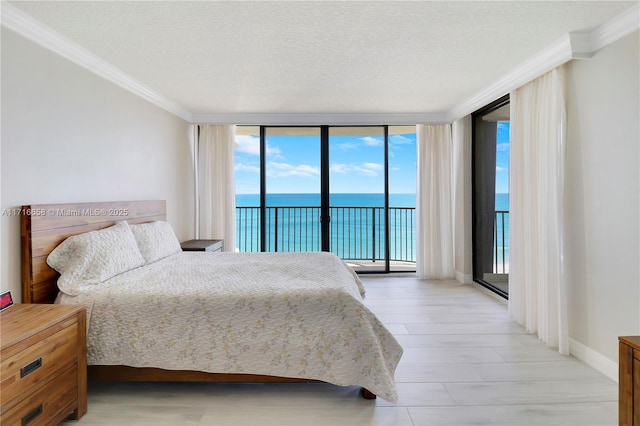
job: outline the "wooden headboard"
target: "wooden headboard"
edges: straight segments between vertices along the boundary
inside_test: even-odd
[[[140,223],[166,219],[166,202],[157,200],[147,201],[105,202],[37,205],[26,205],[22,207],[21,222],[22,286],[22,303],[53,303],[58,292],[57,283],[58,273],[47,265],[46,259],[50,252],[67,237],[78,234],[108,227],[123,220],[129,223]]]

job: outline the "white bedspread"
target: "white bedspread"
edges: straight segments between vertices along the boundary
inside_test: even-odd
[[[337,257],[330,253],[227,253],[181,252],[159,261],[115,277],[101,284],[83,287],[79,296],[61,295],[60,303],[81,303],[87,305],[90,316],[87,340],[89,365],[121,365],[225,373],[242,373],[315,379],[343,386],[361,386],[389,401],[397,401],[394,374],[403,350],[391,334],[362,302],[363,287],[356,275]]]

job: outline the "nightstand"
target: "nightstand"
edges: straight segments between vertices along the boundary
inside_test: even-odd
[[[87,412],[86,324],[86,308],[82,305],[16,304],[0,314],[1,334],[0,344],[1,355],[0,367],[2,392],[0,396],[1,406],[1,416],[0,423],[4,425],[42,425],[57,424],[67,418],[79,419]]]
[[[640,336],[621,336],[619,339],[619,424],[626,426],[640,426]]]
[[[197,251],[218,252],[222,252],[224,248],[224,240],[193,239],[193,240],[186,241],[181,243],[181,247],[183,251]]]

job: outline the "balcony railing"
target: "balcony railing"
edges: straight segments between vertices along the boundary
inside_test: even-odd
[[[384,259],[385,242],[384,223],[384,207],[331,207],[330,250],[345,260],[376,262]],[[320,207],[284,207],[266,207],[267,221],[267,238],[266,247],[267,251],[299,252],[321,250]],[[390,235],[390,261],[416,262],[415,208],[389,207]],[[240,251],[249,252],[260,252],[260,207],[236,207],[236,244]],[[509,274],[509,211],[496,211],[494,226],[494,262],[493,273]]]
[[[493,273],[498,274],[508,274],[509,270],[509,211],[495,211],[494,232],[494,252]]]
[[[345,260],[375,262],[385,259],[384,207],[346,207],[330,207],[330,251]],[[282,207],[266,207],[266,251],[300,252],[321,250],[321,234],[320,207],[303,207],[284,206]],[[397,207],[389,207],[390,261],[415,262],[416,257],[415,252],[415,208]],[[236,244],[240,251],[249,252],[260,252],[260,207],[236,207]]]

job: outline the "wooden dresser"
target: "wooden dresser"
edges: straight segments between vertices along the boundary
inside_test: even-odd
[[[68,418],[80,419],[87,411],[86,340],[86,311],[84,306],[72,305],[34,304],[17,304],[0,313],[1,353],[0,361],[1,393],[1,416],[0,423],[4,426],[23,425],[55,425]]]
[[[626,337],[619,337],[619,426],[640,426],[640,336],[630,336]]]

